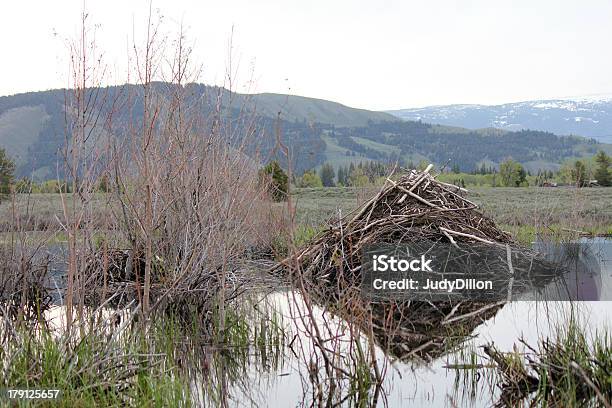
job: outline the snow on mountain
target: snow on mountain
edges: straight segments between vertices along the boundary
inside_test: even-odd
[[[608,94],[561,98],[557,99],[529,101],[496,105],[477,105],[471,104],[432,106],[420,108],[393,110],[387,112],[406,120],[419,120],[426,122],[452,126],[459,126],[473,129],[491,127],[509,130],[531,129],[547,131],[562,135],[577,135],[593,138],[601,142],[612,143],[612,95]]]

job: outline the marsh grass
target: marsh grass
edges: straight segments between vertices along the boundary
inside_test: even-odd
[[[542,340],[536,349],[521,339],[510,352],[501,352],[492,345],[484,346],[485,356],[480,353],[474,348],[467,348],[454,355],[452,362],[444,367],[454,371],[455,376],[453,401],[474,401],[484,395],[492,395],[494,399],[490,403],[497,407],[516,406],[564,407],[568,406],[601,407],[609,407],[612,396],[612,342],[609,332],[597,332],[590,336],[585,334],[585,329],[570,317],[569,323],[555,326],[556,336]]]
[[[459,404],[466,405],[466,403],[473,404],[478,398],[492,394],[495,387],[496,379],[495,372],[491,369],[495,367],[487,363],[473,342],[466,342],[464,346],[450,355],[450,358],[444,368],[452,371],[454,375],[453,394],[449,396],[450,400],[457,405]]]
[[[564,235],[571,235],[571,228],[594,235],[612,235],[612,210],[609,204],[612,200],[612,188],[592,188],[582,189],[577,199],[575,189],[567,187],[553,188],[499,188],[476,188],[471,190],[471,199],[481,205],[484,212],[495,219],[506,230],[513,233],[521,242],[532,242],[537,235],[548,234],[553,236]],[[337,216],[339,208],[344,215],[357,207],[363,194],[361,189],[335,187],[337,188],[302,188],[293,190],[296,206],[296,226],[305,230],[320,228],[324,221]],[[31,231],[39,230],[43,227],[56,224],[56,217],[61,215],[61,200],[59,194],[32,194],[28,196],[19,193],[16,198],[21,202],[29,202],[32,208],[32,214],[24,225]],[[107,200],[107,193],[97,193],[92,203],[100,214],[99,225],[105,216],[105,204]],[[10,204],[5,202],[0,207],[0,219],[10,220]],[[1,224],[0,231],[8,231],[12,229],[11,224]],[[275,204],[275,209],[279,210],[284,204]]]
[[[277,371],[284,363],[286,328],[281,317],[259,299],[259,308],[252,308],[251,300],[243,299],[242,306],[228,309],[224,320],[225,335],[223,343],[213,342],[197,316],[186,323],[183,316],[175,318],[170,315],[152,320],[145,325],[137,322],[138,312],[95,311],[87,315],[89,320],[68,333],[60,327],[39,323],[33,324],[17,323],[9,319],[0,320],[3,344],[0,353],[3,370],[0,387],[60,389],[61,394],[56,406],[191,406],[200,401],[223,406],[232,398],[248,398],[250,385],[250,373]]]
[[[527,365],[536,372],[539,380],[535,399],[544,406],[548,404],[566,405],[605,406],[609,407],[612,400],[612,338],[609,332],[605,330],[588,335],[586,329],[572,318],[569,324],[557,327],[557,336],[541,341],[538,349],[529,348],[532,354],[527,356]]]
[[[607,330],[590,333],[577,316],[573,308],[570,308],[568,314],[551,328],[553,335],[540,341],[535,347],[521,338],[511,351],[501,352],[492,344],[482,346],[486,355],[482,355],[473,348],[462,350],[454,356],[454,361],[445,368],[455,370],[455,389],[462,392],[461,397],[475,398],[478,393],[483,394],[493,393],[499,396],[495,406],[529,406],[554,407],[577,406],[609,407],[612,396],[612,338]]]
[[[176,340],[175,332],[159,327],[152,327],[150,332],[146,333],[138,329],[123,332],[119,335],[113,335],[98,325],[81,329],[81,336],[77,339],[55,332],[44,326],[32,327],[19,325],[12,328],[10,339],[6,339],[0,357],[4,367],[2,383],[3,387],[60,389],[61,393],[56,405],[65,407],[82,406],[113,406],[138,405],[148,401],[154,406],[185,406],[189,400],[187,384],[178,374],[172,354],[162,353],[162,344],[157,343],[157,339]],[[11,323],[4,321],[5,326]]]
[[[309,242],[323,230],[321,226],[317,226],[305,224],[300,224],[296,226],[294,233],[294,243],[297,247],[301,247],[305,245]],[[289,253],[289,240],[286,233],[282,232],[273,238],[272,247],[274,257],[278,260],[283,260]]]

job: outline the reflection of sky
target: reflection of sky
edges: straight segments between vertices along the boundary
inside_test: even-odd
[[[467,343],[469,350],[473,349],[480,355],[484,355],[479,346],[493,342],[501,351],[511,351],[521,337],[530,345],[537,346],[539,340],[556,334],[556,325],[565,323],[572,307],[579,323],[592,332],[605,328],[610,331],[612,319],[612,302],[603,301],[589,302],[539,302],[521,301],[508,304],[499,311],[497,315],[477,328],[474,333],[476,337]],[[455,371],[444,369],[443,365],[464,362],[469,358],[462,359],[456,355],[447,355],[437,360],[429,367],[413,368],[408,364],[396,363],[392,366],[388,366],[385,384],[386,401],[389,407],[448,407],[450,397],[459,406],[487,407],[492,405],[491,391],[483,378],[479,384],[483,386],[474,401],[460,398],[462,390],[454,391]],[[303,388],[299,370],[304,368],[293,358],[282,373],[272,373],[262,381],[260,374],[252,374],[253,381],[263,385],[251,395],[261,406],[280,407],[290,407],[302,405]],[[612,246],[609,240],[594,240],[593,247],[601,272],[601,295],[610,299],[612,280]],[[274,297],[286,319],[290,322],[288,295],[280,294]],[[292,329],[298,331],[301,323],[292,322]],[[240,399],[238,404],[244,404],[244,400]],[[302,337],[305,347],[308,342]],[[311,397],[312,393],[306,393],[307,397]],[[299,297],[294,298],[299,302]]]
[[[514,302],[504,307],[496,316],[485,323],[476,330],[477,337],[467,344],[475,345],[477,354],[483,355],[483,351],[477,347],[492,342],[501,350],[510,351],[521,336],[529,345],[536,345],[538,340],[555,334],[555,323],[564,321],[570,306],[568,302],[554,302],[548,305],[548,310],[543,302]],[[385,392],[389,407],[449,407],[449,397],[456,396],[454,388],[455,376],[454,370],[443,369],[443,365],[457,363],[452,354],[435,361],[430,368],[420,368],[414,369],[407,364],[397,363],[393,367],[389,367],[385,383]],[[280,407],[291,407],[300,405],[303,393],[300,375],[297,371],[299,364],[295,361],[282,372],[290,375],[278,376],[282,373],[271,373],[269,388],[259,389],[252,397],[259,394],[261,406]],[[612,319],[612,302],[580,302],[575,305],[582,322],[592,330],[596,328],[610,327]],[[473,403],[466,400],[454,399],[458,406],[488,407],[492,405],[490,387],[482,382],[483,387]],[[256,373],[253,379],[258,378]]]
[[[588,239],[584,238],[580,242],[588,243],[592,252],[598,260],[601,270],[601,278],[602,284],[600,290],[601,291],[600,298],[604,300],[612,301],[612,240],[608,238],[600,238]]]
[[[563,282],[556,282],[549,284],[543,298],[550,300],[599,300],[612,301],[612,247],[612,241],[600,238],[584,240],[578,243],[557,244],[538,242],[534,244],[534,249],[544,255],[548,260],[559,263],[570,272],[563,276]]]

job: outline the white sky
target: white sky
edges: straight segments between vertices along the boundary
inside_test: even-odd
[[[612,2],[608,0],[466,0],[462,1],[436,0],[387,1],[289,0],[154,0],[153,5],[165,18],[167,31],[176,31],[181,20],[194,47],[195,57],[204,67],[201,83],[221,83],[228,60],[228,42],[233,25],[234,61],[240,60],[238,81],[245,84],[253,70],[256,91],[295,94],[332,100],[352,106],[377,110],[454,103],[496,103],[612,92]],[[39,1],[4,1],[0,10],[0,95],[66,86],[66,48],[62,38],[73,36],[78,26],[82,2],[69,0]],[[124,78],[128,43],[133,31],[142,34],[146,21],[149,1],[105,0],[86,3],[92,21],[98,23],[98,46],[105,49],[105,61],[112,69],[115,82]]]

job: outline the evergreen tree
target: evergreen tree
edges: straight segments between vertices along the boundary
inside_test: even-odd
[[[335,179],[335,173],[334,169],[332,165],[328,163],[325,163],[321,168],[320,172],[320,176],[322,183],[323,187],[331,187],[335,186],[334,177]]]
[[[337,175],[337,181],[338,185],[346,186],[345,185],[344,167],[343,166],[339,166],[338,168]]]
[[[264,177],[269,184],[269,190],[272,197],[275,201],[283,201],[286,197],[288,189],[288,177],[277,161],[272,161],[261,170],[260,177]]]
[[[345,166],[344,168],[343,179],[343,184],[346,186],[350,185],[349,184],[350,170],[349,166]]]
[[[519,179],[517,185],[517,187],[526,182],[526,178],[528,174],[531,175],[527,172],[526,172],[523,166],[519,164]]]
[[[14,162],[8,157],[4,149],[0,147],[0,197],[10,193],[10,187],[13,182],[15,166]]]
[[[609,168],[611,159],[604,151],[599,151],[595,158],[597,164],[597,168],[595,172],[595,177],[599,185],[604,186],[612,186],[612,179]]]

